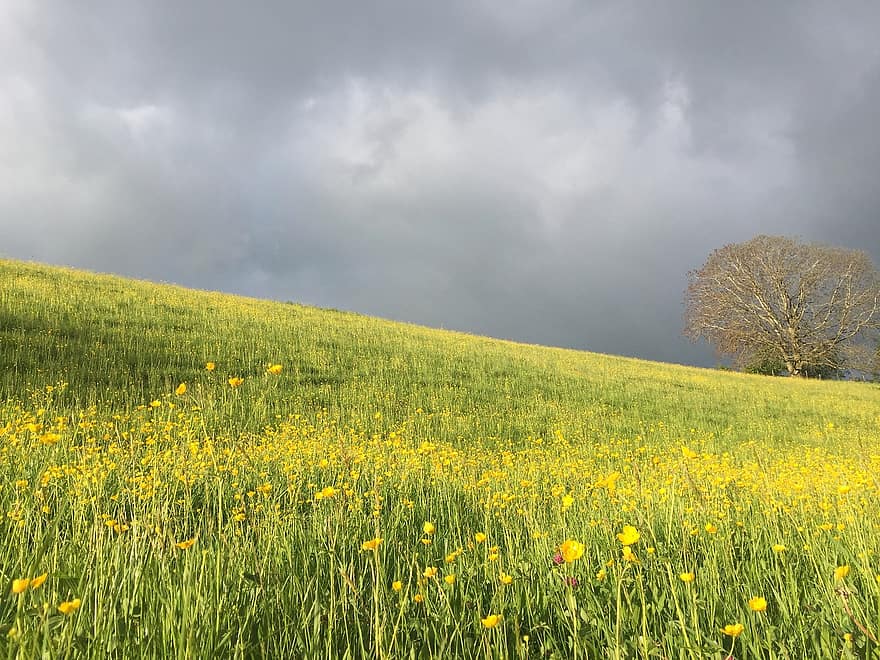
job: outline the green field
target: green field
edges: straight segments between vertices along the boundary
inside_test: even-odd
[[[347,313],[224,295],[12,261],[0,261],[0,501],[4,542],[0,549],[0,653],[10,657],[313,657],[686,658],[727,657],[880,657],[880,386],[760,377],[520,344],[384,321]]]

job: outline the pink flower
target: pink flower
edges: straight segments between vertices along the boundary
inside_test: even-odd
[[[552,559],[554,563],[558,565],[563,563],[564,559],[561,553],[557,552],[553,557]]]

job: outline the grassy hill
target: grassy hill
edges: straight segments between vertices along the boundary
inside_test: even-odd
[[[171,392],[179,382],[222,393],[227,376],[245,377],[244,391],[258,387],[253,381],[271,361],[285,367],[272,389],[260,391],[240,415],[218,414],[212,421],[254,431],[281,415],[327,411],[344,423],[366,419],[378,412],[391,419],[402,419],[420,409],[434,416],[428,430],[441,440],[498,438],[515,445],[528,437],[548,435],[559,427],[579,436],[630,437],[661,421],[668,435],[688,439],[697,431],[713,449],[725,449],[745,440],[778,443],[810,442],[830,424],[857,434],[875,426],[880,415],[880,387],[854,383],[806,381],[758,377],[515,343],[385,321],[354,314],[206,292],[20,262],[0,261],[0,398],[23,398],[26,389],[67,382],[66,399],[83,406],[98,403],[126,409]],[[218,364],[214,375],[204,371],[208,360]]]
[[[751,376],[507,342],[329,311],[11,261],[0,263],[0,552],[0,657],[533,658],[878,657],[880,638],[880,390],[876,385]]]

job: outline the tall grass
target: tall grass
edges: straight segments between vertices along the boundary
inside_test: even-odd
[[[0,601],[0,651],[10,657],[723,657],[878,657],[880,618],[877,554],[880,391],[876,386],[753,377],[491,340],[294,305],[253,300],[0,260],[0,506],[4,515],[0,570],[8,595]],[[638,540],[625,547],[617,537],[628,524],[640,532]],[[583,544],[583,556],[558,554],[566,539]],[[12,593],[15,583],[45,574],[46,583]],[[752,611],[749,599],[764,597],[767,610]],[[742,623],[738,637],[721,630]]]

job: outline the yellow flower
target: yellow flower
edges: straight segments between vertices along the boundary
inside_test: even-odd
[[[751,610],[757,612],[764,612],[767,607],[767,602],[765,598],[758,596],[752,598],[747,602]]]
[[[76,598],[71,601],[64,601],[58,605],[58,611],[65,615],[69,615],[73,613],[79,609],[81,605],[81,600],[78,598]]]
[[[208,371],[214,371],[216,367],[216,363],[210,361],[206,363],[205,368]]]
[[[693,459],[698,457],[698,454],[693,451],[686,446],[682,446],[681,451],[683,456],[688,459]]]
[[[180,383],[177,387],[175,391],[175,393],[179,396],[181,396],[185,394],[187,390],[187,387],[185,383]]]
[[[787,548],[784,544],[775,544],[771,547],[775,553],[780,554],[786,552]]]
[[[425,522],[423,525],[423,530],[425,534],[430,535],[434,534],[435,532],[435,525],[431,522]]]
[[[392,590],[396,592],[398,592],[402,590],[403,584],[401,581],[394,581],[392,584]]]
[[[320,491],[320,495],[324,498],[331,498],[335,496],[337,492],[335,488],[330,486],[324,488]]]
[[[282,371],[284,367],[280,364],[271,364],[267,369],[267,373],[274,375],[279,375]]]
[[[32,579],[30,585],[30,589],[36,589],[43,585],[47,579],[49,573],[43,573],[43,574]]]
[[[448,575],[444,576],[444,582],[449,585],[453,585],[456,581],[456,577],[453,573]]]
[[[228,379],[228,381],[229,385],[234,388],[238,387],[243,384],[244,380],[243,378],[239,377],[232,377]]]
[[[629,546],[634,544],[641,538],[639,533],[633,526],[627,525],[623,527],[622,533],[617,534],[618,541],[625,546]]]
[[[709,534],[714,534],[718,532],[717,526],[711,523],[707,523],[704,527],[705,531]]]
[[[422,544],[426,545],[431,545],[432,543],[432,539],[428,538],[425,538],[421,539]]]
[[[632,563],[638,563],[638,558],[632,550],[630,546],[624,546],[622,549],[622,556],[625,561]]]
[[[850,567],[847,565],[843,565],[838,567],[834,570],[834,578],[836,581],[840,581],[847,577],[848,573],[849,575]]]
[[[486,618],[481,619],[481,622],[484,627],[488,629],[494,628],[498,625],[501,620],[501,615],[495,614],[488,614]]]
[[[16,594],[21,594],[27,589],[30,584],[30,579],[26,578],[12,580],[14,581],[12,583],[11,593]]]
[[[574,497],[566,493],[561,500],[563,509],[566,509],[572,506],[574,502]]]
[[[482,533],[483,532],[479,532],[474,535],[475,542],[478,543],[483,543],[485,542],[487,538],[486,534]]]
[[[596,574],[596,578],[598,581],[602,581],[606,578],[607,574],[607,572],[604,568],[599,570]]]
[[[497,552],[493,552],[487,555],[487,557],[489,561],[495,561],[499,558],[499,554]]]
[[[695,574],[692,572],[685,572],[679,574],[679,578],[686,583],[692,583],[695,579]]]
[[[739,623],[731,624],[725,625],[725,627],[721,629],[721,632],[728,636],[735,637],[739,636],[743,632],[744,628],[743,624]]]
[[[417,603],[421,603],[425,600],[422,594],[415,594],[413,597],[413,601]]]
[[[193,546],[196,542],[196,538],[194,536],[193,538],[186,540],[178,542],[174,545],[178,548],[182,550],[186,550]]]
[[[376,537],[376,538],[362,542],[362,551],[376,551],[381,543],[383,542],[383,538]]]
[[[585,546],[581,543],[572,539],[568,539],[559,547],[559,551],[566,563],[571,563],[581,558],[585,550]]]
[[[507,585],[511,584],[513,580],[512,576],[502,571],[499,575],[499,579],[502,584]]]
[[[157,408],[161,406],[161,401],[157,400],[153,400],[149,405],[153,408]]]
[[[39,436],[39,442],[44,445],[51,445],[57,443],[61,439],[61,435],[56,433],[47,432]]]
[[[425,568],[423,575],[426,578],[431,578],[435,577],[438,571],[438,568],[434,566],[430,566]]]

